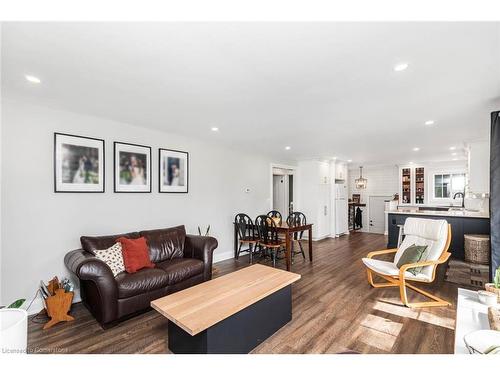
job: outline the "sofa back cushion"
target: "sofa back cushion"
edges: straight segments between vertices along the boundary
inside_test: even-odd
[[[137,232],[131,232],[129,233],[112,235],[100,236],[81,236],[80,238],[82,249],[94,255],[95,255],[94,250],[102,250],[107,249],[113,246],[116,242],[119,237],[123,237],[132,239],[136,239],[142,236]]]
[[[145,237],[149,248],[151,261],[157,263],[176,258],[183,258],[186,233],[184,225],[170,228],[153,230],[141,231],[139,235]]]

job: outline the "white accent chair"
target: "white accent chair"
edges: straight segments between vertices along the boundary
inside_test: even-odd
[[[404,226],[404,233],[405,237],[398,249],[390,249],[371,252],[362,260],[367,268],[368,283],[375,288],[392,287],[399,287],[401,300],[403,304],[409,307],[424,307],[447,306],[452,304],[413,285],[407,281],[429,283],[434,281],[437,266],[446,262],[449,258],[451,254],[448,252],[451,240],[451,228],[446,220],[435,220],[410,217],[406,219]],[[406,264],[398,268],[397,263],[404,251],[413,244],[420,246],[423,245],[428,245],[428,255],[425,261],[410,264]],[[407,287],[431,299],[431,302],[425,302],[409,303],[407,295]],[[386,254],[395,253],[393,262],[379,260],[373,258],[378,255]],[[373,274],[382,278],[388,282],[383,283],[375,283],[373,280]],[[416,275],[407,271],[415,267],[423,267],[421,271]]]

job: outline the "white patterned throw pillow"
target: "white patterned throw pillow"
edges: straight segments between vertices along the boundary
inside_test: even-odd
[[[110,268],[112,272],[114,277],[125,270],[122,253],[122,245],[118,242],[109,248],[104,250],[93,250],[96,257],[106,263]]]

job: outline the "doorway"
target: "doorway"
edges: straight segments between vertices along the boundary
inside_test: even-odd
[[[272,167],[272,210],[276,210],[280,212],[285,219],[293,211],[294,197],[294,169]]]
[[[393,199],[389,196],[369,196],[369,205],[368,209],[369,213],[369,232],[374,233],[385,234],[385,201]]]

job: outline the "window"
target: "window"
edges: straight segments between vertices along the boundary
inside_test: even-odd
[[[464,192],[465,186],[465,174],[461,173],[457,173],[453,174],[434,174],[434,198],[453,198],[453,195],[458,192]]]

